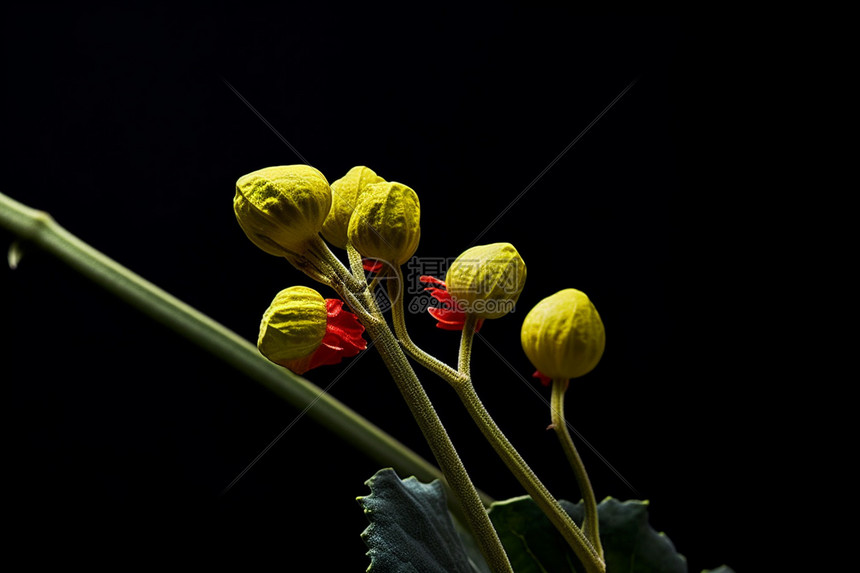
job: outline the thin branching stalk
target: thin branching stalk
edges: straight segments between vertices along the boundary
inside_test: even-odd
[[[404,287],[402,269],[398,267],[393,271],[396,281],[388,280],[388,291],[392,306],[392,321],[396,335],[406,352],[421,365],[450,383],[466,380],[460,372],[419,348],[412,340],[408,333],[405,322],[404,303]],[[397,284],[401,285],[400,292],[396,291]]]
[[[603,557],[603,550],[599,535],[599,523],[596,499],[586,470],[568,430],[564,412],[564,396],[569,384],[568,379],[554,379],[552,383],[551,408],[552,427],[557,435],[567,458],[572,468],[583,499],[585,516],[582,527],[583,532],[600,556]]]
[[[462,517],[474,535],[483,555],[494,572],[513,572],[505,551],[483,503],[435,409],[392,331],[379,314],[375,321],[364,323],[367,331],[384,361],[419,427],[447,481],[461,505]],[[354,298],[345,285],[339,285],[338,291],[342,296]],[[360,317],[370,313],[369,309],[365,309]]]
[[[493,448],[526,491],[564,537],[586,569],[590,573],[605,573],[605,564],[595,548],[581,530],[539,479],[495,422],[479,398],[471,381],[470,369],[471,351],[477,317],[468,313],[463,330],[459,355],[459,366],[462,373],[468,376],[467,381],[452,384],[467,410]]]

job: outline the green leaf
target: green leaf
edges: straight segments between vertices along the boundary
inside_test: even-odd
[[[389,468],[378,471],[367,483],[372,495],[357,498],[371,524],[362,532],[362,537],[369,549],[367,553],[372,560],[368,572],[375,573],[489,573],[489,569],[472,541],[465,545],[447,509],[445,493],[439,480],[433,480],[430,484],[421,483],[414,476],[401,480],[393,470]]]
[[[687,573],[686,559],[675,551],[673,544],[664,534],[656,532],[648,523],[647,502],[635,501],[621,502],[613,498],[607,498],[598,505],[601,540],[604,549],[607,571],[611,573]],[[568,572],[583,573],[584,569],[562,537],[530,497],[524,496],[492,504],[490,511],[490,518],[497,530],[516,573],[559,573]],[[561,504],[577,524],[582,524],[584,513],[582,503],[575,504],[562,500]]]
[[[585,570],[578,567],[578,561],[567,543],[532,499],[528,495],[503,501],[497,501],[491,505],[489,516],[498,533],[515,573],[550,573],[577,572]],[[563,507],[570,512],[568,507],[563,503]]]
[[[703,572],[701,573],[735,573],[734,570],[729,567],[725,565],[721,565],[721,566],[715,569],[709,570],[703,570]]]

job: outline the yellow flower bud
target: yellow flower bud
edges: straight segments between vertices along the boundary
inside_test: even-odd
[[[328,182],[321,172],[307,165],[290,165],[264,168],[245,175],[238,180],[233,204],[236,217],[241,227],[250,240],[265,252],[278,256],[295,253],[301,254],[306,250],[308,242],[317,236],[331,207],[332,195]]]
[[[348,237],[348,227],[350,218],[366,187],[371,184],[380,183],[386,181],[369,168],[364,166],[356,166],[349,170],[345,176],[331,183],[332,197],[332,207],[323,225],[322,232],[323,237],[330,243],[340,248],[346,248]]]
[[[272,362],[289,368],[293,360],[310,355],[319,347],[326,332],[327,310],[325,299],[314,289],[302,286],[295,286],[280,291],[264,314],[261,323],[257,346],[261,353]]]
[[[470,248],[461,254],[449,268],[446,278],[447,289],[456,301],[461,310],[482,319],[499,318],[512,311],[518,298],[524,287],[526,276],[526,265],[516,249],[509,243],[494,243]]]
[[[402,265],[413,255],[418,246],[420,238],[420,206],[417,194],[408,186],[394,182],[383,182],[366,186],[349,221],[348,238],[363,257],[383,260],[396,265]]]
[[[555,379],[567,379],[579,377],[589,372],[597,365],[603,353],[605,345],[604,325],[594,305],[583,292],[569,287],[541,300],[527,315],[521,328],[521,341],[523,349],[531,362],[545,376]]]

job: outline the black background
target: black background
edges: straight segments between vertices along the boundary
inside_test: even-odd
[[[702,96],[700,78],[726,72],[710,42],[732,36],[699,22],[660,18],[587,18],[568,12],[496,5],[482,10],[428,5],[391,11],[287,4],[276,10],[241,11],[219,6],[186,13],[167,8],[36,9],[7,15],[3,22],[2,192],[50,215],[81,239],[252,341],[262,312],[277,291],[293,284],[316,286],[287,263],[257,250],[241,233],[230,208],[236,178],[261,167],[308,161],[333,181],[359,163],[417,190],[422,205],[422,239],[416,257],[452,258],[473,243],[513,242],[528,264],[528,279],[515,314],[486,324],[481,333],[518,373],[477,340],[473,365],[478,392],[505,431],[555,495],[578,500],[577,491],[549,424],[549,411],[523,382],[533,370],[519,347],[519,325],[531,305],[564,287],[588,292],[607,325],[607,351],[596,370],[573,384],[568,396],[569,420],[636,490],[631,489],[586,447],[580,449],[599,497],[649,499],[652,525],[669,536],[695,571],[728,563],[740,571],[747,565],[744,548],[756,525],[737,520],[739,506],[756,493],[740,480],[746,468],[740,438],[745,411],[739,398],[755,369],[725,358],[725,338],[741,302],[726,302],[723,286],[745,280],[746,258],[735,256],[745,221],[727,218],[697,164],[707,153],[716,95]],[[11,546],[35,561],[56,555],[81,564],[116,566],[177,553],[186,563],[215,563],[234,555],[246,570],[292,569],[308,555],[327,570],[362,571],[368,563],[359,534],[368,522],[355,501],[378,466],[307,418],[300,421],[224,496],[219,493],[298,415],[298,410],[98,288],[47,255],[30,248],[16,271],[1,269],[5,443],[4,519],[16,528]],[[330,392],[423,455],[431,456],[378,356],[372,351],[356,362]],[[443,382],[419,372],[477,485],[498,499],[522,494]],[[449,362],[455,359],[458,335],[435,329],[429,315],[409,316],[410,331],[417,343]],[[326,387],[343,365],[311,370],[306,378]],[[562,151],[631,83],[630,90],[561,157]],[[229,82],[299,154],[290,148],[229,88]],[[0,231],[4,249],[14,236]]]

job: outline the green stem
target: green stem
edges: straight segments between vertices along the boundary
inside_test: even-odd
[[[471,356],[474,337],[475,327],[477,320],[473,315],[467,315],[461,339],[458,356],[458,369],[460,373],[466,377],[466,379],[471,380]],[[466,329],[470,330],[466,335]]]
[[[575,477],[583,498],[585,513],[582,530],[600,556],[603,557],[603,550],[599,535],[599,523],[596,499],[588,475],[568,430],[564,412],[564,397],[569,384],[568,379],[554,379],[552,384],[551,407],[552,426],[558,437],[567,458],[574,472]]]
[[[0,225],[27,241],[50,253],[97,284],[234,367],[299,409],[309,408],[306,414],[382,465],[391,466],[404,475],[413,475],[426,482],[444,477],[435,466],[388,434],[312,383],[266,360],[250,342],[91,247],[60,226],[45,212],[32,209],[0,193]],[[484,495],[484,502],[488,505],[493,501]]]
[[[401,267],[396,267],[394,271],[397,282],[401,286],[400,293],[396,291],[395,281],[388,280],[388,290],[392,306],[392,321],[396,335],[406,352],[420,364],[450,383],[454,383],[465,379],[463,375],[440,360],[419,348],[410,338],[405,324],[404,301],[403,291],[405,286]]]
[[[307,414],[381,464],[393,466],[398,473],[415,476],[423,481],[441,480],[448,491],[453,510],[464,509],[466,520],[476,534],[482,551],[494,572],[513,572],[485,509],[493,500],[475,489],[418,379],[384,321],[369,321],[366,326],[414,414],[442,468],[442,473],[426,460],[310,382],[266,360],[253,345],[233,332],[99,252],[61,227],[45,212],[32,209],[0,193],[0,225],[55,256],[94,282],[257,381],[298,408],[307,409]]]
[[[299,255],[295,253],[285,251],[284,258],[293,266],[297,269],[318,282],[331,286],[336,277],[333,271],[328,264],[318,258],[310,251],[306,252],[305,255]]]
[[[369,286],[366,280],[362,257],[360,253],[354,247],[351,242],[347,242],[346,248],[352,273],[362,288],[362,292],[361,297],[366,307],[374,316],[381,317],[381,313],[378,306],[375,296],[375,290],[377,283],[378,273]]]
[[[334,254],[322,238],[317,234],[309,245],[310,252],[319,258],[324,264],[328,266],[338,279],[344,283],[351,292],[356,293],[362,292],[366,289],[367,285],[362,274],[360,279],[353,276],[338,257]]]
[[[605,573],[605,564],[595,549],[569,515],[547,489],[500,429],[478,397],[470,378],[467,381],[453,384],[454,388],[471,416],[493,448],[526,491],[564,537],[586,569],[587,573]],[[469,373],[469,363],[476,319],[474,315],[467,314],[461,340],[460,363],[465,373]]]
[[[352,243],[348,241],[346,246],[351,270],[354,277],[365,285],[367,285],[365,276],[362,258],[361,254],[357,251]]]
[[[367,325],[367,331],[374,342],[411,411],[447,481],[462,505],[463,515],[475,537],[484,556],[493,572],[513,572],[509,561],[497,533],[479,496],[440,419],[404,353],[390,329],[383,323]]]

